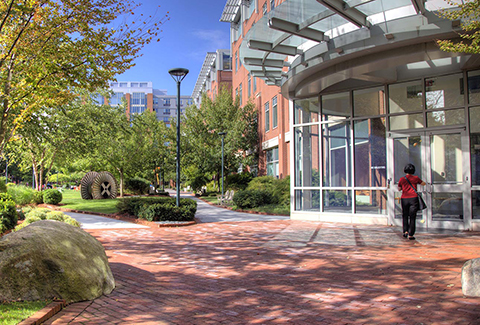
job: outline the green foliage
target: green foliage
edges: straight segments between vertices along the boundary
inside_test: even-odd
[[[44,203],[43,194],[44,194],[43,191],[35,191],[33,192],[32,203],[36,204],[40,204]]]
[[[76,227],[80,227],[81,226],[79,222],[67,215],[62,212],[58,211],[53,211],[49,209],[45,208],[31,208],[29,209],[24,209],[25,213],[25,220],[19,225],[14,229],[17,231],[24,228],[30,224],[37,221],[44,220],[52,220],[67,223]]]
[[[197,209],[197,205],[195,201],[190,199],[180,199],[180,207],[176,206],[175,198],[165,197],[142,197],[137,198],[126,198],[119,200],[117,207],[121,213],[123,213],[150,221],[189,221],[193,220]]]
[[[127,180],[125,186],[126,190],[134,194],[138,194],[139,195],[148,193],[149,188],[151,183],[147,180],[139,177],[135,177]]]
[[[34,195],[34,190],[30,187],[25,186],[21,185],[15,185],[11,186],[7,186],[7,193],[11,195],[13,199],[17,206],[23,206],[32,203]]]
[[[278,179],[272,176],[261,176],[253,179],[247,186],[247,190],[263,190],[271,193],[272,197],[272,203],[284,205],[289,207],[290,201],[290,178]]]
[[[243,190],[245,190],[250,182],[253,178],[253,175],[249,172],[241,172],[243,173],[232,174],[227,176],[226,178],[226,182],[228,185],[228,189],[232,189],[236,191]]]
[[[233,201],[239,208],[244,209],[254,208],[272,203],[273,197],[271,192],[264,190],[249,189],[241,191],[234,193]]]
[[[330,191],[329,194],[329,205],[332,206],[345,206],[347,201],[347,197],[345,193],[338,191]]]
[[[43,191],[43,200],[45,204],[51,204],[56,205],[62,201],[63,197],[61,192],[55,189],[51,189]]]
[[[6,179],[3,175],[1,178],[0,176],[0,193],[4,193],[7,192]]]
[[[15,203],[10,195],[6,193],[0,193],[0,233],[3,233],[8,230],[13,229],[16,225],[18,220],[16,208]]]
[[[460,37],[460,40],[438,40],[437,43],[440,47],[441,50],[449,52],[460,52],[474,54],[480,53],[480,0],[464,2],[459,4],[457,1],[447,0],[448,4],[459,8],[459,10],[444,9],[439,11],[440,17],[448,19],[452,21],[458,20],[462,20],[461,28],[464,33],[458,33]]]

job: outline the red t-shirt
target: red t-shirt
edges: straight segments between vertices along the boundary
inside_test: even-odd
[[[402,193],[401,198],[413,198],[417,197],[417,195],[405,178],[406,177],[402,177],[399,181],[398,185],[399,189]],[[416,191],[417,189],[417,184],[421,184],[423,182],[419,177],[412,175],[406,175],[406,176],[415,189]]]

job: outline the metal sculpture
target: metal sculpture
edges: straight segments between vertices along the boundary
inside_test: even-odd
[[[82,198],[87,200],[92,199],[112,199],[116,198],[117,194],[118,184],[114,176],[108,172],[104,171],[99,173],[95,172],[89,172],[82,178],[81,183],[81,194]]]

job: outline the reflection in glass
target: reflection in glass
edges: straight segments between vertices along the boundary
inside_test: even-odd
[[[342,122],[340,123],[331,123],[323,125],[323,174],[324,186],[340,187],[351,186],[351,156],[350,151],[351,143],[349,122]]]
[[[472,191],[472,218],[475,219],[480,219],[480,191]]]
[[[453,193],[449,192],[447,193],[437,192],[432,194],[432,220],[444,220],[446,219],[450,220],[455,219],[459,220],[463,219],[463,204],[462,193]]]
[[[294,101],[294,124],[298,124],[316,122],[319,120],[319,101],[317,97],[303,100],[298,100]]]
[[[469,103],[472,104],[480,104],[480,70],[476,70],[478,71],[474,71],[468,72],[468,81],[469,99]]]
[[[425,80],[426,94],[426,105],[427,109],[451,108],[463,105],[464,101],[462,82],[462,73],[453,75],[431,78]]]
[[[417,111],[421,111],[423,106],[422,101],[422,84],[420,80],[410,82],[395,84],[389,86],[389,109],[390,113],[399,113]]]
[[[296,161],[295,166],[295,186],[320,186],[320,180],[319,169],[320,165],[319,160],[319,125],[312,125],[314,126],[296,127],[295,130],[295,157]]]
[[[382,187],[386,186],[386,153],[385,118],[376,118],[354,122],[355,176],[355,186],[370,187]]]
[[[347,190],[324,190],[323,193],[323,212],[337,212],[352,213],[352,204],[351,191]]]
[[[371,116],[380,115],[385,113],[385,93],[383,87],[377,87],[372,89],[358,90],[353,92],[354,108],[354,117],[363,116]]]
[[[445,134],[443,135],[431,135],[431,167],[432,179],[434,184],[444,184],[446,183],[451,184],[462,183],[463,176],[462,159],[461,136],[460,134]]]
[[[349,92],[335,94],[322,96],[322,121],[336,120],[343,119],[351,117],[350,96]]]
[[[423,114],[412,114],[410,115],[391,116],[390,119],[390,130],[396,130],[411,129],[424,128],[424,121]]]
[[[320,190],[295,190],[295,199],[294,197],[295,205],[295,211],[309,211],[320,212]]]
[[[461,125],[465,124],[465,116],[464,109],[458,109],[454,110],[441,111],[427,112],[427,123],[428,127],[442,126],[457,125]]]
[[[422,152],[421,137],[419,136],[409,136],[411,137],[397,138],[394,139],[394,180],[396,184],[401,177],[405,176],[404,170],[405,164],[412,163],[416,168],[416,172],[415,174],[423,180],[422,173]]]
[[[355,197],[356,213],[381,214],[386,214],[387,208],[387,195],[386,191],[382,190],[355,190]]]

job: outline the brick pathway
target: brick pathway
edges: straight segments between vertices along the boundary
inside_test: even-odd
[[[461,291],[461,267],[466,260],[480,257],[480,233],[432,234],[417,234],[417,241],[405,240],[397,228],[387,227],[280,220],[279,221],[206,223],[178,228],[104,229],[86,230],[100,240],[106,249],[117,286],[111,294],[92,301],[77,303],[69,306],[44,324],[310,324],[480,324],[480,298],[464,298]]]

